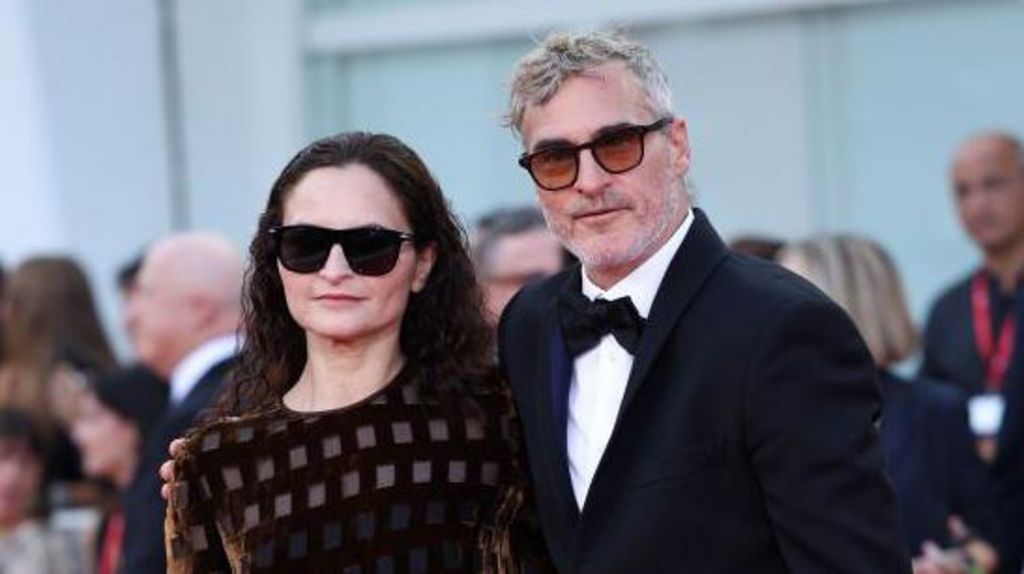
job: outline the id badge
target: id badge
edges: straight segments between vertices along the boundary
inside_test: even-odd
[[[987,393],[971,397],[968,402],[969,422],[974,434],[979,437],[989,437],[998,434],[1002,421],[1005,409],[1005,401],[1001,394]]]

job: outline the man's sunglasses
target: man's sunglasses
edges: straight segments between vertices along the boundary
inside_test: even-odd
[[[336,230],[307,225],[275,226],[269,230],[273,245],[273,253],[285,268],[296,273],[313,273],[323,268],[334,245],[340,245],[348,265],[354,273],[366,276],[382,276],[394,269],[398,259],[402,243],[416,239],[413,234],[375,226]]]
[[[542,149],[529,154],[523,154],[518,161],[519,165],[528,171],[533,179],[539,187],[552,191],[568,188],[576,182],[579,170],[579,155],[582,150],[589,149],[598,165],[608,173],[619,174],[631,170],[642,163],[644,156],[644,142],[646,134],[663,128],[671,123],[672,117],[664,117],[650,124],[627,126],[609,131],[588,142],[574,146],[561,145]]]

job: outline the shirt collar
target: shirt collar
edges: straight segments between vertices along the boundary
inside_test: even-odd
[[[238,338],[233,334],[227,334],[210,339],[196,348],[177,364],[170,376],[170,394],[169,399],[172,404],[180,404],[188,395],[204,375],[214,366],[235,354],[238,344]]]
[[[641,316],[646,319],[649,314],[659,286],[673,257],[683,242],[694,220],[694,212],[690,208],[685,219],[668,240],[652,256],[609,289],[605,291],[591,281],[584,270],[582,274],[582,292],[589,299],[601,298],[607,300],[612,300],[628,296]]]

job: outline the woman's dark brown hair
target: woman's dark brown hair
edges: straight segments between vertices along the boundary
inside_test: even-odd
[[[412,295],[401,324],[400,345],[405,356],[422,374],[424,396],[447,400],[461,395],[493,371],[492,335],[482,313],[482,300],[466,245],[464,230],[452,212],[440,188],[418,155],[394,136],[357,132],[350,132],[317,140],[299,152],[286,166],[274,184],[249,249],[250,258],[243,301],[243,325],[245,340],[231,390],[220,404],[216,414],[238,414],[272,406],[298,379],[306,362],[306,341],[304,332],[289,313],[268,230],[282,223],[283,207],[293,189],[305,175],[319,168],[340,168],[355,164],[366,166],[383,178],[399,201],[414,233],[417,250],[435,244],[438,256],[423,291]]]

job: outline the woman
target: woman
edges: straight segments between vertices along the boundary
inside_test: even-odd
[[[41,437],[28,413],[14,409],[0,407],[0,572],[7,574],[65,574],[83,572],[81,553],[71,537],[49,529],[36,515],[42,503],[41,498],[43,467],[43,447]]]
[[[522,497],[509,437],[511,427],[506,396],[494,377],[491,339],[461,229],[427,168],[412,150],[391,136],[352,132],[314,142],[291,159],[275,183],[251,245],[244,311],[245,340],[234,386],[219,408],[221,417],[193,432],[176,458],[168,518],[168,559],[170,572],[200,572],[230,569],[235,572],[499,572],[509,566],[507,527]]]
[[[103,480],[113,485],[117,492],[124,492],[135,476],[142,444],[146,434],[158,420],[166,405],[168,392],[167,385],[157,380],[134,376],[129,372],[98,379],[88,388],[74,390],[76,407],[70,421],[71,436],[82,453],[83,469],[90,477]],[[119,571],[125,523],[119,502],[115,502],[108,507],[97,537],[95,574],[115,574]]]
[[[880,246],[870,240],[849,236],[830,236],[799,242],[786,247],[779,255],[780,263],[810,280],[846,310],[856,324],[878,366],[884,404],[881,431],[882,450],[895,488],[908,548],[914,556],[914,574],[993,572],[997,561],[993,548],[978,535],[990,532],[993,514],[985,470],[975,453],[967,421],[965,403],[952,388],[922,380],[906,381],[889,370],[893,365],[908,357],[916,348],[918,337],[905,302],[896,266]]]
[[[63,407],[61,394],[55,393],[52,382],[58,373],[69,370],[80,375],[93,376],[111,371],[116,365],[113,353],[101,326],[87,278],[81,268],[70,257],[33,257],[18,265],[9,278],[6,292],[5,361],[0,368],[0,405],[24,409],[37,419],[43,427],[47,444],[46,473],[48,478],[59,483],[75,482],[82,478],[78,454],[65,433],[58,425],[56,416]]]

